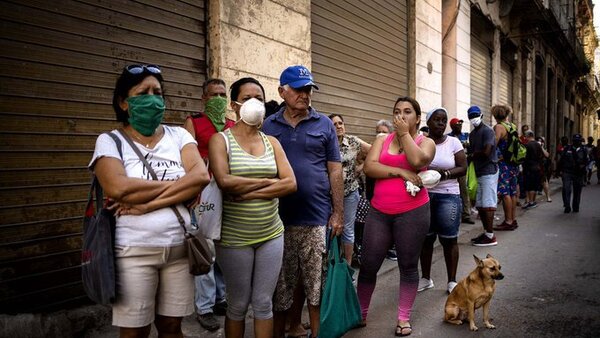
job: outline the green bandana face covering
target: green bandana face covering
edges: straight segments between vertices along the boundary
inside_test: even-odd
[[[141,95],[137,96],[129,97],[125,100],[128,103],[129,123],[136,131],[145,136],[151,136],[160,124],[163,118],[165,109],[165,105],[163,97],[159,95]]]
[[[223,131],[225,124],[225,119],[227,100],[225,97],[216,96],[211,98],[206,102],[205,109],[205,114],[216,128],[217,132]]]

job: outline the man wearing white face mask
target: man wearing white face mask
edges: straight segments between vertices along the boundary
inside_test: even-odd
[[[469,139],[471,159],[474,164],[478,185],[477,189],[476,206],[483,224],[484,229],[484,233],[473,239],[471,241],[474,246],[492,246],[497,245],[496,237],[493,232],[493,226],[494,214],[497,206],[498,160],[496,152],[496,143],[494,131],[482,121],[482,112],[478,106],[473,106],[468,109],[468,117],[474,129],[469,135]]]

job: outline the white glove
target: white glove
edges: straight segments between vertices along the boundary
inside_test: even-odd
[[[413,183],[409,181],[405,181],[405,184],[406,190],[410,195],[414,197],[421,189],[417,186],[413,184]]]

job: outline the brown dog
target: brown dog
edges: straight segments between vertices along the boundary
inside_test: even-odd
[[[495,280],[500,280],[504,278],[501,269],[500,263],[494,258],[489,253],[483,261],[474,255],[477,266],[468,276],[459,282],[448,297],[445,307],[445,314],[444,321],[458,325],[462,324],[464,320],[468,318],[470,326],[470,330],[474,331],[478,330],[474,321],[474,310],[483,307],[483,317],[485,326],[490,329],[495,329],[495,326],[490,323],[489,318],[489,311],[490,301],[495,291]]]

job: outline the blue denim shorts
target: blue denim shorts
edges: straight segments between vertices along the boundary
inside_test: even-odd
[[[430,201],[430,209],[431,221],[428,236],[435,235],[437,234],[440,238],[458,238],[459,226],[461,221],[462,207],[462,202],[459,194],[451,194],[429,193]]]
[[[498,198],[497,195],[498,180],[499,176],[499,171],[496,171],[496,173],[488,175],[477,177],[478,184],[477,188],[476,205],[475,203],[476,208],[481,208],[489,210],[496,210]]]

